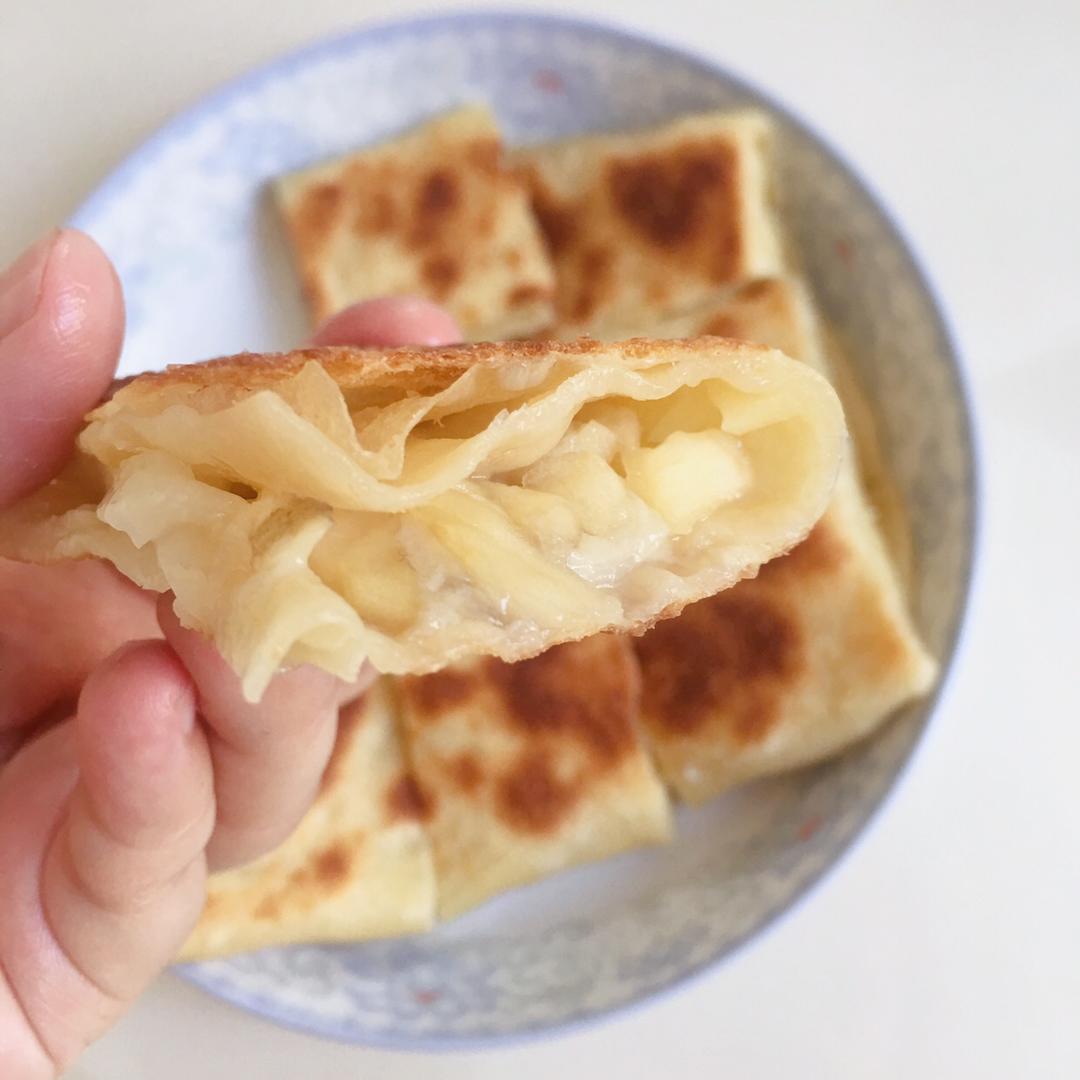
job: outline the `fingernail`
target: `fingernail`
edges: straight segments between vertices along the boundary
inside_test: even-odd
[[[60,234],[60,229],[53,229],[25,251],[5,270],[0,275],[0,339],[6,337],[29,319],[33,314],[40,298],[45,269]]]

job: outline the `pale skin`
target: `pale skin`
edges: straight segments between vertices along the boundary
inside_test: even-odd
[[[257,707],[243,701],[236,678],[210,644],[178,624],[168,599],[144,594],[103,564],[87,563],[41,568],[0,561],[0,1076],[12,1080],[52,1079],[116,1020],[174,956],[202,910],[207,872],[252,860],[289,835],[313,798],[334,741],[339,706],[362,689],[368,674],[349,686],[308,666],[278,675]],[[48,235],[0,275],[0,506],[47,482],[69,456],[83,415],[101,399],[112,379],[124,328],[120,284],[104,253],[82,233],[67,229]],[[370,301],[339,314],[314,335],[317,344],[444,344],[460,335],[448,315],[421,300]]]

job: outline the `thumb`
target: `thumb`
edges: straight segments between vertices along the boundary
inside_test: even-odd
[[[107,389],[118,357],[123,333],[124,315],[120,284],[110,261],[92,239],[75,229],[53,230],[0,274],[0,507],[48,481],[66,461],[85,413],[98,404]]]

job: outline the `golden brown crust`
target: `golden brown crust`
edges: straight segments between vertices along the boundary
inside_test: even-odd
[[[623,636],[599,635],[575,643],[556,646],[533,659],[511,664],[481,658],[452,670],[457,679],[447,680],[447,673],[399,679],[404,739],[410,763],[421,783],[440,797],[428,826],[439,879],[439,906],[444,918],[456,915],[499,892],[576,864],[669,838],[669,801],[650,764],[639,723],[640,681],[632,649]]]
[[[741,232],[738,151],[729,137],[718,135],[711,138],[687,138],[658,150],[615,156],[607,162],[597,191],[561,199],[546,182],[537,166],[525,164],[519,173],[531,191],[537,216],[553,257],[558,260],[563,291],[560,314],[576,322],[585,322],[612,300],[618,284],[611,273],[622,246],[638,244],[657,265],[679,275],[698,274],[705,280],[723,286],[743,274],[745,239]],[[669,301],[670,285],[659,279],[646,284],[654,303],[662,309]],[[609,237],[596,227],[597,215],[610,216]]]
[[[557,645],[532,658],[510,664],[491,658],[429,675],[405,677],[398,684],[413,725],[413,739],[425,728],[459,724],[463,710],[481,710],[485,722],[514,742],[513,759],[496,771],[475,749],[428,763],[431,782],[446,776],[462,797],[479,798],[482,789],[491,788],[491,812],[512,832],[548,835],[562,826],[591,788],[642,748],[636,725],[640,687],[634,656],[623,638],[598,634],[579,642]],[[576,763],[572,779],[563,775],[570,760]]]
[[[766,565],[756,579],[689,606],[680,616],[659,624],[634,643],[645,677],[645,711],[655,730],[672,737],[694,736],[706,727],[722,724],[734,745],[761,742],[781,717],[784,698],[798,682],[806,669],[804,628],[788,600],[786,578],[833,571],[834,560],[846,557],[846,548],[827,526],[820,523],[807,540],[786,556]]]
[[[122,394],[136,396],[170,386],[190,385],[194,388],[215,385],[227,385],[250,391],[268,388],[297,374],[308,362],[318,362],[343,389],[367,386],[433,391],[446,387],[471,367],[542,361],[559,356],[619,355],[630,359],[663,354],[674,359],[708,348],[748,355],[768,351],[761,346],[704,335],[696,338],[669,341],[637,337],[613,344],[584,337],[564,342],[537,341],[483,342],[445,346],[386,349],[334,346],[305,348],[283,353],[242,353],[186,365],[171,365],[163,371],[140,375],[125,387]]]
[[[556,321],[561,326],[606,330],[628,319],[654,318],[666,312],[680,310],[748,277],[779,271],[781,259],[764,182],[770,124],[759,114],[747,112],[688,117],[649,131],[610,135],[590,135],[521,151],[514,156],[557,271]]]

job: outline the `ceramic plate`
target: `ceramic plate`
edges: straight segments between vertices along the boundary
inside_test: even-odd
[[[129,304],[123,374],[245,349],[279,349],[301,339],[305,320],[264,182],[275,174],[369,143],[441,110],[478,99],[492,104],[511,143],[597,130],[636,128],[693,110],[754,104],[773,112],[780,125],[779,165],[787,219],[822,308],[850,348],[911,511],[916,561],[914,612],[930,647],[948,666],[962,615],[972,554],[973,464],[967,412],[953,352],[934,299],[900,234],[867,189],[824,143],[784,109],[711,63],[608,27],[534,15],[462,15],[403,22],[364,30],[306,49],[241,78],[171,122],[128,159],[73,219],[102,243],[117,262]],[[297,947],[188,967],[186,973],[206,990],[286,1024],[350,1041],[412,1047],[471,1045],[583,1021],[657,993],[717,962],[791,905],[837,860],[874,811],[909,758],[935,704],[931,700],[905,710],[874,738],[832,763],[739,791],[699,810],[678,812],[678,843],[570,872],[512,894],[423,937],[347,947]]]

